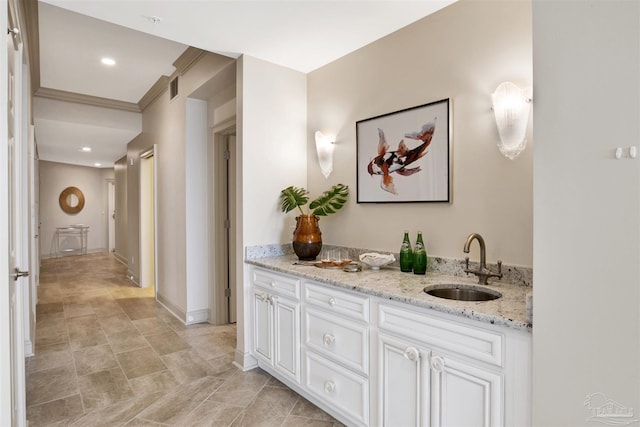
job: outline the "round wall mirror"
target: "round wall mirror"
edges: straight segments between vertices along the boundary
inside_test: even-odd
[[[84,201],[84,196],[81,190],[75,187],[68,187],[60,193],[59,202],[61,209],[65,212],[69,214],[74,214],[78,213],[83,209],[85,200]]]

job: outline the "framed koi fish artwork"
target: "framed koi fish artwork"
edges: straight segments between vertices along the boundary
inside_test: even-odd
[[[450,202],[451,195],[450,140],[450,98],[366,119],[356,122],[357,160],[357,203],[440,202]]]

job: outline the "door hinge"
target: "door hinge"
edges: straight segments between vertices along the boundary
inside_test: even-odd
[[[231,290],[230,288],[226,288],[225,291],[225,297],[229,298],[231,295]]]
[[[229,150],[225,150],[224,153],[224,159],[226,160],[230,160],[230,152]]]
[[[230,229],[230,221],[229,219],[225,219],[224,224],[224,228],[226,229]]]

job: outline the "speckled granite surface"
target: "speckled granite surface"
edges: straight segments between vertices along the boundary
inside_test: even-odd
[[[465,277],[429,272],[423,276],[400,272],[396,266],[388,266],[376,271],[365,266],[361,272],[348,273],[338,269],[325,269],[310,265],[294,265],[298,260],[296,255],[285,255],[248,259],[244,262],[275,271],[290,274],[345,289],[426,308],[479,321],[531,332],[532,325],[527,321],[526,294],[533,292],[531,287],[511,284],[503,281],[490,280],[489,288],[501,293],[502,297],[492,301],[471,302],[448,300],[428,295],[422,290],[427,286],[433,286],[451,283],[460,284],[464,286],[477,286],[477,279],[473,276]]]

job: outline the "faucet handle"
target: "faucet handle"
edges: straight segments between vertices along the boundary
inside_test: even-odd
[[[497,277],[500,279],[501,279],[503,275],[502,274],[502,262],[503,261],[499,260],[497,261],[498,271]]]

